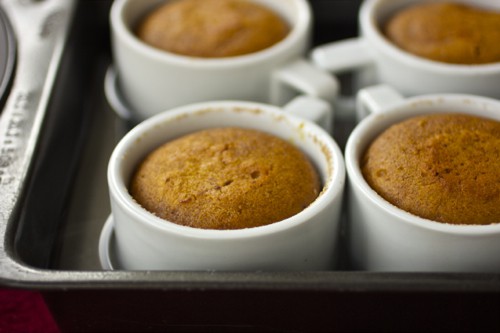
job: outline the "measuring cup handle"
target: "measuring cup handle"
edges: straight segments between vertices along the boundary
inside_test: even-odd
[[[362,89],[358,93],[356,99],[356,109],[357,117],[358,121],[371,114],[381,113],[385,111],[389,105],[396,103],[404,99],[402,95],[392,87],[388,85],[378,85]]]

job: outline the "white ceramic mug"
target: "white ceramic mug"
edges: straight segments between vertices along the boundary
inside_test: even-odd
[[[345,174],[343,157],[339,148],[330,135],[314,123],[292,115],[275,106],[241,101],[221,101],[194,104],[167,111],[146,120],[138,125],[122,138],[111,156],[108,169],[108,179],[116,244],[116,255],[122,269],[140,270],[322,270],[335,268],[336,261]],[[260,130],[290,141],[307,154],[319,172],[323,185],[323,191],[312,204],[297,214],[284,220],[260,227],[234,230],[210,230],[187,227],[164,220],[145,210],[130,195],[127,188],[133,170],[146,154],[161,144],[179,136],[207,128],[235,126]],[[310,109],[315,107],[314,102]]]
[[[331,102],[337,93],[338,84],[335,79],[306,60],[304,56],[308,49],[311,37],[312,17],[310,6],[306,0],[253,0],[274,10],[290,24],[291,30],[285,39],[270,47],[261,51],[240,56],[224,58],[198,58],[175,54],[149,46],[134,35],[132,28],[143,15],[156,6],[168,0],[115,0],[112,6],[110,15],[113,58],[118,74],[122,94],[134,113],[134,117],[141,120],[167,109],[187,104],[213,100],[245,100],[272,104],[282,106],[298,93],[322,98]]]
[[[345,152],[345,161],[348,174],[348,233],[350,258],[353,268],[357,269],[381,271],[425,271],[500,272],[500,223],[488,225],[455,225],[437,222],[415,216],[387,202],[371,188],[365,180],[360,169],[360,160],[365,150],[373,139],[391,125],[412,117],[425,114],[455,112],[480,116],[500,121],[500,101],[484,97],[459,94],[445,94],[423,95],[406,99],[402,97],[396,99],[397,93],[393,88],[384,85],[367,88],[359,91],[357,101],[358,107],[371,114],[358,124],[348,139]]]
[[[333,42],[325,45],[319,46],[312,51],[312,60],[320,67],[333,73],[355,72],[355,90],[372,84],[385,83],[397,88],[403,95],[408,96],[437,93],[459,93],[472,94],[491,97],[500,97],[500,62],[491,64],[473,65],[461,65],[439,62],[416,56],[400,49],[385,38],[381,31],[381,25],[388,17],[404,7],[421,2],[423,0],[365,0],[361,7],[358,18],[360,29],[360,37]],[[482,0],[460,0],[460,2],[493,10],[500,11],[500,1]]]

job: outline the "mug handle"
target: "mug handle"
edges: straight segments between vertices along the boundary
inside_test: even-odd
[[[322,99],[312,96],[299,95],[283,107],[284,112],[309,120],[317,124],[331,134],[333,126],[333,110],[331,104]]]
[[[310,62],[303,59],[299,59],[289,63],[279,68],[272,73],[270,92],[270,100],[271,104],[281,106],[285,104],[294,96],[297,91],[305,95],[314,96],[330,102],[333,102],[339,91],[339,84],[336,78],[330,75],[314,65]]]
[[[328,72],[333,78],[337,74],[352,72],[358,69],[368,68],[373,67],[374,63],[373,57],[363,37],[357,37],[333,42],[319,46],[313,49],[310,56],[314,65]],[[355,98],[350,95],[339,94],[335,102],[337,112],[339,116],[343,116],[350,117],[354,112]],[[372,79],[370,73],[367,77],[370,83]]]
[[[329,43],[315,48],[311,54],[311,59],[316,66],[335,74],[350,71],[373,64],[373,58],[369,51],[365,41],[363,37],[357,37]]]
[[[286,111],[317,123],[329,132],[332,128],[333,114],[333,108],[327,104],[332,104],[338,94],[339,88],[339,84],[336,78],[315,66],[310,62],[303,59],[299,59],[294,61],[290,62],[274,71],[271,76],[270,99],[270,103],[275,105],[282,106],[288,103],[284,108]],[[298,91],[301,95],[293,99],[296,95]],[[303,111],[299,110],[303,107]]]
[[[361,89],[356,96],[356,115],[358,121],[371,114],[378,114],[382,113],[391,105],[401,101],[405,98],[395,89],[388,85],[383,84]]]

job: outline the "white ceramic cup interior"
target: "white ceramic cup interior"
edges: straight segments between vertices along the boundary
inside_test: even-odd
[[[406,99],[402,97],[397,100],[397,92],[389,86],[376,86],[361,90],[358,95],[358,107],[362,107],[372,113],[357,125],[348,140],[345,152],[345,159],[348,176],[348,233],[350,257],[353,268],[357,269],[381,271],[420,271],[437,272],[446,271],[469,272],[500,272],[500,223],[488,225],[455,225],[437,222],[415,216],[387,202],[370,187],[362,175],[359,162],[365,150],[373,139],[391,125],[417,115],[454,112],[475,115],[500,121],[500,102],[491,98],[458,94],[445,94],[425,95]]]
[[[472,94],[491,97],[500,97],[500,62],[491,64],[471,65],[452,64],[430,60],[409,53],[392,44],[381,32],[381,26],[388,18],[399,10],[408,6],[424,2],[423,0],[365,0],[362,5],[358,17],[360,28],[360,37],[337,41],[319,46],[312,51],[313,61],[320,67],[333,73],[355,72],[355,89],[379,83],[385,83],[397,88],[403,95],[408,96],[437,93],[459,93]],[[462,3],[500,12],[500,1],[480,0],[456,0]]]
[[[343,157],[339,148],[330,135],[312,122],[284,113],[280,108],[264,104],[236,101],[197,103],[164,112],[141,123],[130,131],[119,143],[111,156],[108,169],[108,178],[116,240],[116,255],[119,259],[121,268],[132,270],[321,270],[334,268],[336,264],[340,217],[345,176]],[[323,182],[323,191],[313,203],[298,214],[279,222],[259,227],[234,230],[208,230],[182,226],[162,219],[143,209],[130,195],[127,189],[133,170],[148,153],[163,143],[183,135],[207,128],[236,126],[264,131],[290,141],[306,153],[317,168]]]
[[[310,45],[312,21],[311,8],[306,0],[251,0],[273,9],[290,24],[291,30],[286,38],[274,45],[261,51],[240,56],[223,58],[199,58],[175,54],[149,46],[134,35],[133,28],[142,17],[153,8],[168,0],[115,0],[112,6],[110,16],[112,48],[114,63],[118,73],[122,95],[137,119],[142,120],[166,109],[193,103],[215,100],[243,100],[267,103],[281,106],[299,93],[322,98],[328,101],[334,100],[339,85],[335,79],[306,60],[304,56]]]

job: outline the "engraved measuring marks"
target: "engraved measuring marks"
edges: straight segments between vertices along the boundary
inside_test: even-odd
[[[32,98],[32,93],[22,91],[17,93],[13,102],[12,112],[2,115],[8,118],[5,123],[4,134],[0,143],[0,186],[10,185],[16,177],[15,175],[16,171],[14,167],[20,155],[19,151],[26,142],[26,135],[25,131],[26,127],[26,113],[29,108],[30,102]]]

